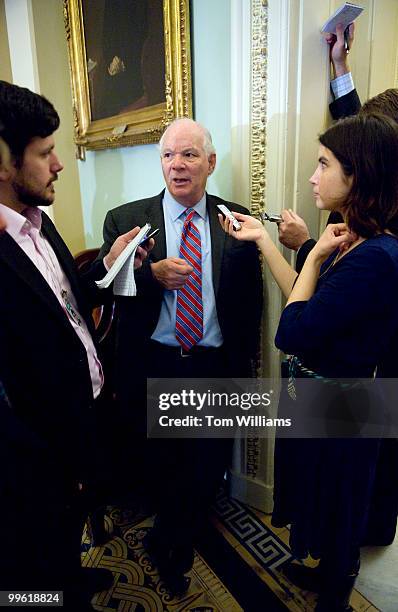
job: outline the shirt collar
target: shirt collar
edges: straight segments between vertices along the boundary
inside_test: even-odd
[[[34,207],[30,206],[31,207],[27,207],[22,213],[22,217],[23,215],[31,224],[34,228],[40,231],[41,230],[42,220],[42,212],[38,207]]]
[[[192,207],[187,207],[177,202],[166,188],[164,194],[163,201],[164,207],[166,207],[171,218],[174,223],[185,211],[193,208],[198,215],[205,221],[207,217],[206,200],[206,191],[200,200]]]
[[[9,235],[15,240],[22,235],[26,235],[30,230],[32,226],[40,231],[41,227],[41,209],[34,207],[27,207],[22,214],[0,203],[0,211],[5,220],[7,225],[6,230]]]

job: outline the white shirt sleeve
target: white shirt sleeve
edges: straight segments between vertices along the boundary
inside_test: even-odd
[[[355,87],[354,84],[351,72],[345,74],[338,77],[331,81],[330,85],[335,99],[337,99],[353,91]]]

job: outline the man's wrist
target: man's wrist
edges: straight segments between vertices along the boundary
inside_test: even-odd
[[[355,89],[355,87],[352,76],[351,72],[347,72],[339,76],[332,80],[330,84],[333,95],[336,100],[346,95]]]
[[[298,253],[303,246],[308,245],[306,244],[310,241],[312,242],[313,240],[309,234],[308,236],[301,244],[296,250],[297,252]]]
[[[307,233],[305,237],[300,241],[300,244],[296,243],[293,247],[293,248],[297,253],[301,248],[302,246],[308,242],[311,238],[309,233]]]
[[[339,62],[333,63],[333,68],[334,78],[337,78],[344,75],[344,74],[348,74],[350,72],[350,68],[347,60],[342,62]]]

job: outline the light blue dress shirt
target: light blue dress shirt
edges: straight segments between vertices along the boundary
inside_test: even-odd
[[[197,346],[218,347],[223,344],[223,339],[218,321],[213,284],[210,228],[206,205],[206,192],[202,198],[193,208],[197,214],[194,217],[193,221],[200,234],[202,255],[202,286],[203,308],[203,337]],[[166,189],[162,203],[165,223],[167,257],[179,257],[180,245],[186,207],[177,202]],[[158,323],[151,339],[170,346],[180,346],[175,336],[177,290],[169,290],[165,289]]]

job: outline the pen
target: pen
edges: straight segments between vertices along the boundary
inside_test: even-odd
[[[349,29],[350,25],[349,25],[345,28],[344,33],[344,44],[346,52],[347,53],[348,53],[350,49],[349,44]]]
[[[283,220],[281,216],[281,215],[276,214],[272,214],[270,215],[264,211],[263,210],[260,214],[262,221],[267,221],[274,222],[278,224],[282,222]]]

